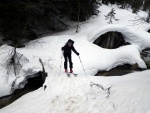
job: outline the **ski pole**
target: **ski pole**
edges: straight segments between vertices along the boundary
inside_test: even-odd
[[[80,61],[83,69],[86,76],[87,78],[87,75],[85,71],[85,69],[81,60],[80,55],[79,57]]]
[[[61,60],[59,73],[59,77],[60,75],[62,63],[63,52],[62,51]]]

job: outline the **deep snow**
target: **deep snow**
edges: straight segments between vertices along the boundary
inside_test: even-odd
[[[140,58],[140,54],[141,50],[150,47],[150,34],[145,31],[150,28],[150,25],[145,24],[140,27],[138,26],[129,26],[129,20],[134,19],[135,15],[129,11],[120,9],[115,6],[111,6],[116,9],[116,18],[120,20],[115,22],[111,25],[108,25],[103,15],[106,15],[112,8],[104,5],[100,7],[101,12],[98,17],[92,18],[87,23],[83,23],[78,34],[75,33],[75,29],[70,30],[39,39],[38,42],[34,41],[30,42],[25,48],[17,49],[18,52],[22,54],[29,59],[29,63],[25,63],[22,68],[20,73],[17,77],[15,88],[22,87],[26,77],[35,73],[42,70],[41,64],[39,62],[39,57],[43,60],[48,76],[44,85],[48,85],[46,91],[43,90],[43,87],[33,92],[27,94],[22,97],[10,105],[0,110],[0,113],[68,113],[149,113],[150,111],[149,104],[150,106],[150,81],[149,70],[137,73],[134,73],[127,75],[119,77],[96,77],[91,75],[96,74],[98,70],[109,70],[119,65],[127,64],[133,64],[137,63],[140,68],[146,68],[144,61]],[[74,45],[76,49],[80,54],[81,59],[86,71],[88,77],[85,76],[79,58],[72,52],[74,67],[74,72],[78,73],[78,77],[71,76],[69,79],[64,73],[63,66],[63,61],[60,76],[59,75],[60,66],[62,53],[61,52],[61,48],[69,38],[75,41]],[[109,31],[116,31],[121,32],[124,36],[126,41],[130,42],[133,45],[123,46],[112,50],[100,48],[92,42],[101,35]],[[10,89],[12,83],[16,78],[12,73],[7,84],[5,80],[5,75],[6,71],[4,68],[0,70],[1,75],[0,78],[0,96],[11,94]],[[108,95],[107,90],[103,90],[95,85],[91,88],[91,82],[98,84],[103,85],[105,89],[111,87],[110,92],[109,98],[107,98]],[[1,49],[0,54],[2,54],[0,57],[1,61],[5,61],[7,53],[3,54],[2,53],[12,48],[7,46],[5,49]],[[147,13],[140,11],[139,15],[145,16]]]
[[[69,79],[64,73],[60,76],[53,77],[49,77],[48,80],[49,82],[48,87],[45,92],[42,87],[41,88],[33,92],[27,94],[10,105],[0,110],[0,113],[36,113],[149,113],[150,111],[149,104],[150,106],[150,87],[149,89],[150,83],[150,79],[149,75],[150,71],[143,71],[145,72],[141,72],[127,75],[118,77],[97,77],[89,76],[88,78],[80,76],[78,77],[71,76]],[[104,91],[104,90],[94,85],[92,87],[90,82],[95,82],[93,83],[103,85],[105,89],[110,88],[111,86],[109,98],[108,95],[107,90]]]

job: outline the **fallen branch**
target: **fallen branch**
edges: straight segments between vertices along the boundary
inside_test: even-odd
[[[48,76],[47,72],[45,72],[44,64],[43,63],[41,59],[39,57],[39,60],[42,66],[42,72],[41,72],[43,81],[44,83],[47,76]]]

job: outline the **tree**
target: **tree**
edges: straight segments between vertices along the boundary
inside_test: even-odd
[[[77,21],[76,30],[76,32],[78,32],[80,25],[79,26],[80,22],[88,20],[92,15],[98,15],[99,11],[98,9],[101,4],[100,3],[98,0],[66,0],[65,3],[66,7],[65,5],[65,9],[63,9],[63,14],[71,20],[73,21]]]
[[[147,23],[150,23],[150,12],[149,10],[146,20]]]
[[[102,3],[108,5],[109,4],[109,0],[102,0]]]
[[[150,22],[149,14],[150,15],[149,13],[147,16],[148,17],[142,17],[138,15],[133,19],[135,20],[129,20],[129,22],[130,22],[132,26],[139,26],[140,27],[144,24],[146,24]]]
[[[32,40],[38,38],[39,36],[48,32],[58,31],[63,30],[67,27],[61,19],[61,15],[59,9],[58,11],[58,7],[55,7],[57,1],[60,1],[58,0],[50,0],[52,1],[46,0],[30,0],[26,1],[22,0],[5,0],[7,1],[2,0],[0,4],[0,16],[1,14],[0,21],[0,32],[3,36],[4,37],[3,41],[14,47],[21,47],[27,42],[30,40]]]
[[[104,14],[106,20],[108,20],[109,18],[109,20],[108,24],[112,24],[113,23],[112,20],[113,18],[116,22],[117,21],[119,20],[115,18],[115,13],[116,15],[114,8],[110,9],[112,10],[105,16]]]
[[[150,11],[150,1],[148,0],[144,0],[143,5],[143,10],[145,11],[149,10],[147,11]]]
[[[98,10],[99,5],[100,7],[100,2],[99,2],[96,0],[70,0],[70,7],[71,5],[70,16],[71,20],[75,21],[79,21],[78,20],[78,13],[80,18],[79,19],[81,21],[85,21],[89,19],[92,15],[98,15],[99,11]],[[79,13],[80,11],[80,15]]]
[[[144,7],[148,5],[149,4],[150,4],[149,2],[148,4],[149,0],[102,0],[102,4],[103,3],[107,5],[110,3],[111,4],[116,4],[120,6],[120,8],[127,9],[130,7],[132,8],[134,13],[135,13],[142,7],[143,7],[144,2],[145,4],[145,6]],[[145,8],[144,9],[145,11]]]
[[[78,21],[76,29],[76,33],[78,33],[79,27],[79,25],[80,21],[79,23],[80,19],[80,1],[78,0],[78,5],[77,3],[78,7],[78,15],[77,16],[78,20],[76,21]]]
[[[133,10],[133,13],[139,12],[138,11],[141,7],[143,5],[143,1],[141,0],[133,0],[133,1],[131,6]]]
[[[68,23],[63,20],[65,18],[69,18],[70,20],[77,21],[84,21],[88,19],[93,15],[97,15],[99,13],[98,8],[100,4],[97,0],[1,0],[0,3],[0,34],[4,37],[3,42],[8,44],[14,47],[20,47],[24,46],[24,44],[30,40],[31,40],[35,39],[44,34],[49,33],[65,30],[68,27],[66,23]]]
[[[40,0],[31,0],[26,1],[22,0],[1,0],[0,7],[0,34],[4,37],[3,39],[3,43],[7,43],[9,45],[13,46],[11,50],[8,52],[8,56],[6,57],[6,61],[1,66],[7,69],[6,80],[8,81],[9,76],[10,72],[13,72],[16,77],[19,73],[21,68],[24,62],[28,62],[28,58],[27,60],[26,57],[21,54],[17,52],[17,48],[20,47],[24,46],[24,44],[30,40],[36,39],[43,31],[48,31],[46,30],[52,31],[64,29],[66,27],[64,23],[61,21],[60,14],[56,7],[54,7],[54,4],[56,4],[56,1],[52,1],[44,0],[40,1]]]

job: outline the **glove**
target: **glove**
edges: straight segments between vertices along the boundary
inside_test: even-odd
[[[81,54],[77,53],[78,56]]]

